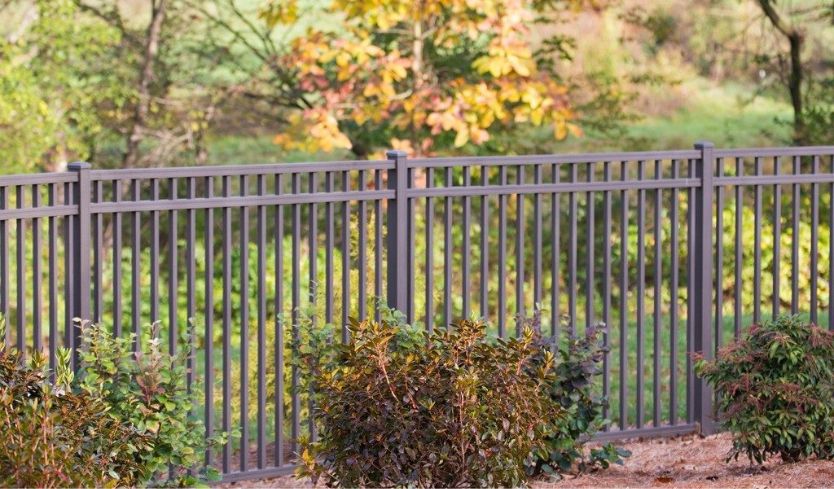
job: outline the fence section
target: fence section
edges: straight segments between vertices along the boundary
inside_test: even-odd
[[[149,322],[162,321],[163,340],[173,352],[191,342],[189,385],[200,392],[208,436],[217,431],[237,432],[223,448],[206,454],[206,463],[218,466],[228,481],[290,471],[301,439],[316,436],[308,385],[297,352],[316,330],[346,341],[348,317],[379,316],[378,297],[404,312],[410,322],[443,329],[460,316],[486,317],[497,336],[506,337],[531,324],[560,341],[601,322],[608,326],[604,373],[596,389],[612,403],[606,413],[613,423],[601,439],[713,430],[710,392],[693,376],[691,351],[712,354],[754,321],[779,312],[803,313],[834,328],[833,289],[834,166],[833,147],[719,150],[704,142],[692,150],[609,154],[410,159],[398,151],[379,161],[156,169],[98,170],[76,163],[65,173],[0,177],[0,311],[9,322],[7,342],[47,351],[53,365],[57,346],[76,346],[79,337],[72,318],[87,317],[112,328],[114,335],[134,334],[136,350],[148,341]]]

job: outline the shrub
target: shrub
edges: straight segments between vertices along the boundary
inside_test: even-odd
[[[192,413],[195,393],[189,391],[186,385],[186,361],[190,351],[185,347],[188,343],[183,340],[175,356],[163,352],[160,346],[159,323],[153,324],[151,330],[147,351],[132,352],[133,337],[117,338],[100,326],[85,322],[82,326],[82,344],[78,385],[85,392],[102,400],[109,408],[109,415],[123,424],[133,427],[140,434],[147,437],[149,442],[136,453],[137,462],[133,476],[138,484],[159,483],[154,477],[167,472],[170,465],[173,469],[174,480],[167,482],[190,485],[197,481],[185,470],[200,463],[207,445],[204,435],[205,431],[202,421]],[[217,475],[215,469],[209,468],[205,476],[213,480]],[[207,441],[212,444],[222,441],[222,436]]]
[[[148,436],[110,416],[106,404],[88,393],[68,391],[64,383],[54,386],[48,381],[43,356],[35,353],[30,364],[24,364],[19,351],[5,347],[0,340],[0,450],[0,487],[74,487],[133,486],[138,482],[133,476],[138,470],[137,452],[150,441]],[[71,380],[68,351],[62,349],[59,379],[65,382]]]
[[[770,455],[779,454],[784,461],[790,462],[811,456],[828,459],[834,457],[834,343],[834,333],[804,322],[797,316],[782,316],[776,319],[752,326],[744,337],[722,348],[714,361],[709,361],[699,358],[695,365],[696,373],[715,388],[724,427],[733,434],[733,447],[726,460],[735,459],[744,452],[751,461],[762,463]]]
[[[542,441],[551,433],[552,421],[563,417],[562,408],[545,393],[553,380],[552,355],[548,352],[535,370],[531,364],[538,353],[532,331],[527,330],[522,338],[490,343],[485,341],[485,326],[482,322],[460,321],[450,330],[429,335],[420,330],[385,320],[381,322],[352,322],[350,343],[336,346],[336,361],[331,368],[324,362],[317,362],[321,369],[315,380],[318,390],[319,441],[308,446],[301,457],[305,465],[302,473],[316,478],[323,476],[328,484],[336,486],[495,486],[499,485],[518,486],[526,482],[533,454],[547,449]]]
[[[573,471],[584,472],[598,468],[607,468],[613,463],[623,465],[623,457],[629,457],[631,453],[610,443],[585,451],[585,441],[609,424],[609,420],[604,418],[604,410],[608,405],[608,400],[594,392],[594,380],[603,373],[602,362],[608,350],[603,341],[603,335],[607,333],[605,325],[601,323],[587,328],[584,335],[577,337],[570,337],[557,346],[553,339],[541,336],[540,311],[537,310],[532,317],[524,321],[537,334],[537,343],[542,351],[557,351],[557,360],[555,364],[555,380],[549,391],[550,396],[563,408],[565,415],[554,422],[555,431],[547,440],[547,452],[536,460],[536,472],[540,471],[551,475]],[[540,353],[539,362],[544,357]]]

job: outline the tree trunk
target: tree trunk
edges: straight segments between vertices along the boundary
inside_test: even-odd
[[[802,90],[803,72],[801,62],[801,51],[803,43],[802,34],[795,32],[789,36],[790,50],[790,61],[791,63],[789,81],[789,91],[794,114],[794,141],[799,144],[803,143],[806,135],[803,110]]]
[[[158,50],[162,26],[165,16],[166,0],[152,0],[151,18],[148,28],[138,89],[138,98],[126,143],[126,150],[123,162],[126,167],[136,166],[139,160],[139,148],[150,107],[151,99],[150,86],[154,76],[154,64]]]
[[[803,77],[803,68],[801,62],[801,53],[804,37],[802,31],[786,22],[775,8],[773,0],[757,0],[763,12],[776,30],[788,39],[790,47],[790,69],[788,85],[794,116],[793,128],[794,132],[794,142],[802,143],[805,136],[805,131],[803,115],[802,85]]]

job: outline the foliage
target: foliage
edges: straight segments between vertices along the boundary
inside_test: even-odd
[[[83,391],[100,399],[108,405],[110,415],[121,423],[135,428],[138,433],[149,438],[149,443],[136,454],[138,463],[134,477],[138,484],[155,483],[154,476],[172,466],[181,484],[193,485],[196,479],[184,472],[201,461],[206,448],[205,431],[201,419],[193,414],[195,394],[189,391],[186,385],[186,360],[191,351],[181,347],[174,356],[161,351],[158,322],[152,326],[149,341],[141,342],[148,345],[148,351],[131,352],[133,337],[116,338],[101,326],[85,322],[82,326],[82,340],[81,365],[78,384]],[[220,438],[207,440],[209,444],[219,443]],[[211,472],[206,475],[214,479],[217,473]]]
[[[751,327],[744,337],[721,349],[713,362],[700,359],[695,364],[696,373],[712,385],[718,393],[718,407],[722,413],[723,425],[733,434],[733,446],[727,460],[746,454],[750,461],[764,462],[769,455],[778,454],[786,463],[812,456],[827,459],[834,458],[834,333],[801,321],[798,316],[784,315]]]
[[[305,91],[318,93],[305,99],[302,107],[289,115],[289,128],[275,138],[278,143],[289,148],[302,148],[308,151],[349,148],[361,158],[384,146],[395,147],[420,155],[448,148],[459,148],[470,142],[477,146],[488,142],[491,132],[512,130],[517,125],[550,125],[556,140],[581,133],[569,104],[568,87],[551,68],[549,51],[538,53],[530,38],[537,3],[517,0],[467,0],[419,2],[333,0],[325,11],[344,13],[342,29],[337,32],[313,27],[297,38],[278,64],[296,67],[295,80]],[[293,23],[298,9],[273,0],[266,5],[261,15],[270,23]]]
[[[622,458],[630,456],[629,452],[610,443],[586,451],[584,445],[587,439],[604,428],[609,422],[604,416],[604,409],[608,407],[608,400],[594,393],[594,379],[603,374],[601,365],[608,348],[604,345],[603,336],[607,334],[607,328],[603,323],[587,328],[582,337],[571,337],[557,344],[555,338],[548,338],[541,335],[541,309],[536,309],[532,317],[524,319],[525,324],[536,332],[537,340],[541,353],[537,357],[536,365],[545,359],[545,352],[557,351],[557,360],[554,367],[555,381],[549,389],[549,396],[564,409],[564,416],[556,420],[554,433],[547,438],[547,450],[536,459],[535,470],[549,475],[574,471],[583,472],[599,468],[608,468],[611,463],[622,465]]]
[[[0,141],[0,155],[4,162],[4,170],[23,171],[41,167],[54,168],[56,163],[64,162],[71,158],[86,158],[91,156],[91,141],[101,136],[107,113],[103,104],[118,104],[123,97],[124,87],[114,80],[114,70],[102,69],[101,60],[115,45],[116,40],[112,31],[98,24],[80,21],[74,18],[77,9],[71,0],[38,0],[25,8],[32,10],[30,26],[26,18],[16,34],[0,40],[0,127],[4,128]]]
[[[6,347],[0,341],[0,440],[0,487],[93,487],[134,486],[139,482],[135,477],[140,468],[136,453],[152,441],[149,434],[140,432],[110,415],[108,404],[88,392],[72,392],[66,388],[72,378],[68,350],[60,350],[56,384],[49,382],[44,357],[34,353],[29,363],[25,363],[21,352]]]
[[[546,450],[543,439],[551,433],[551,421],[563,417],[562,408],[543,392],[552,381],[552,354],[545,354],[544,361],[535,369],[531,364],[538,351],[532,331],[527,330],[521,338],[491,344],[485,341],[485,324],[464,319],[447,331],[428,334],[421,329],[405,327],[387,320],[380,322],[351,322],[350,342],[336,347],[336,366],[322,370],[315,380],[319,390],[318,411],[321,430],[319,441],[308,446],[303,455],[303,472],[317,478],[324,476],[327,483],[336,486],[368,486],[405,485],[449,487],[463,485],[493,486],[525,484],[532,453]]]

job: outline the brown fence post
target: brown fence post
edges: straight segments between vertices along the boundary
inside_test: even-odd
[[[388,188],[395,191],[394,199],[387,202],[387,301],[389,307],[405,312],[408,301],[407,294],[408,275],[409,273],[406,248],[408,241],[407,231],[408,217],[408,205],[406,193],[408,182],[407,156],[405,152],[397,150],[386,151],[387,158],[395,163],[394,169],[388,171]]]
[[[689,292],[695,294],[694,317],[692,321],[694,345],[692,351],[702,353],[705,359],[713,359],[712,316],[714,285],[713,269],[714,263],[713,241],[714,149],[714,143],[704,141],[694,144],[695,149],[702,151],[696,170],[696,175],[702,182],[697,191],[695,234],[695,242],[693,247],[695,254],[695,290]],[[713,394],[707,382],[696,376],[694,388],[694,408],[695,420],[699,423],[701,434],[708,435],[715,432],[715,425],[713,415]]]
[[[77,206],[77,213],[73,221],[72,238],[71,276],[72,300],[70,306],[72,317],[87,320],[91,319],[90,312],[91,290],[91,212],[90,208],[91,198],[90,164],[85,162],[75,162],[68,165],[68,170],[77,173],[78,178],[73,187],[73,201]],[[80,331],[73,325],[68,325],[72,328],[72,334],[68,335],[73,349],[78,346]],[[73,367],[77,368],[78,355],[76,350],[73,355]]]

